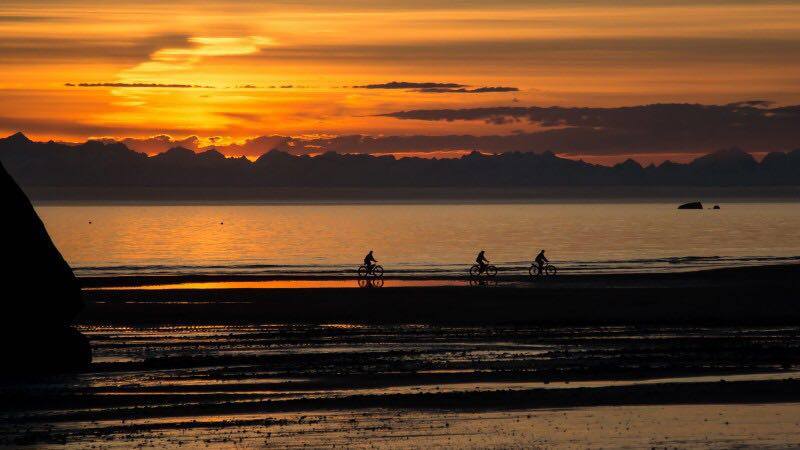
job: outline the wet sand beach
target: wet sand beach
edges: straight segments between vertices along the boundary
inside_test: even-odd
[[[465,278],[413,279],[387,280],[382,288],[360,288],[356,279],[336,279],[337,288],[327,287],[323,279],[315,289],[313,280],[306,279],[301,286],[289,286],[297,280],[287,280],[278,288],[238,287],[237,283],[274,283],[276,278],[240,277],[120,277],[84,280],[87,305],[80,319],[86,323],[168,324],[187,323],[332,323],[422,323],[580,325],[639,324],[797,324],[800,320],[797,300],[800,296],[800,264],[708,270],[684,273],[559,276],[533,282],[526,278],[500,275],[496,280],[471,282]],[[209,288],[197,289],[189,283],[206,283]],[[389,287],[393,281],[406,282],[406,286]]]
[[[231,288],[103,289],[97,282],[83,293],[87,304],[79,319],[79,329],[92,340],[94,359],[88,372],[59,376],[1,380],[0,387],[0,445],[66,448],[289,447],[368,447],[411,448],[449,447],[632,448],[784,448],[800,444],[800,331],[797,302],[797,265],[716,270],[683,274],[562,277],[540,283],[502,277],[498,284],[371,288]],[[123,286],[118,279],[108,285]]]

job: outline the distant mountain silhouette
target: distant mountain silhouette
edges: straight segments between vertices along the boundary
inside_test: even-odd
[[[152,157],[130,150],[124,144],[92,141],[77,145],[32,142],[20,133],[0,140],[0,160],[23,186],[146,187],[456,187],[623,186],[800,186],[800,150],[783,153],[769,153],[760,164],[749,154],[735,148],[717,151],[685,164],[669,162],[643,167],[632,159],[610,167],[562,158],[548,152],[539,154],[515,152],[486,155],[475,152],[457,159],[402,158],[329,152],[316,156],[296,156],[277,150],[271,150],[252,162],[243,157],[229,158],[214,150],[198,153],[178,147]]]
[[[18,132],[4,139],[5,143],[11,145],[23,145],[30,144],[33,142],[21,132]]]

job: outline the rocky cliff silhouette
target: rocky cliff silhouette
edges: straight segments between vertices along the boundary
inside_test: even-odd
[[[19,134],[0,140],[0,159],[23,186],[124,187],[451,187],[624,186],[800,186],[800,150],[770,153],[760,163],[744,151],[736,149],[720,150],[685,164],[669,162],[643,167],[636,161],[630,160],[610,167],[562,158],[548,152],[540,153],[512,152],[488,155],[475,152],[457,159],[402,158],[329,152],[316,156],[297,156],[276,150],[269,151],[253,162],[243,157],[227,158],[213,149],[199,154],[185,148],[174,148],[152,157],[130,150],[124,144],[93,141],[78,145],[33,142]]]
[[[91,350],[87,339],[69,325],[82,307],[80,288],[71,269],[53,243],[42,222],[27,197],[0,163],[0,187],[3,193],[5,211],[2,222],[3,235],[6,240],[2,272],[4,288],[3,312],[0,316],[0,350],[3,360],[1,374],[57,372],[75,370],[87,366],[91,359]]]

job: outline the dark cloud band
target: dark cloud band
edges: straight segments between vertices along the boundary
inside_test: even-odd
[[[455,83],[420,82],[404,82],[393,81],[386,83],[353,86],[353,88],[366,89],[453,89],[466,87],[466,85]]]
[[[418,89],[417,92],[428,93],[481,93],[504,92],[516,92],[520,90],[515,87],[507,87],[499,86],[493,87],[489,86],[487,87],[483,87],[471,89],[465,88],[459,88],[455,89],[449,88],[430,88]]]
[[[357,86],[353,86],[353,88],[362,89],[390,89],[405,90],[413,92],[426,93],[480,93],[503,92],[516,92],[520,90],[516,87],[496,86],[485,86],[471,89],[468,85],[457,83],[419,82],[392,81],[387,83],[372,84]]]
[[[695,154],[734,146],[750,151],[784,151],[800,148],[800,106],[769,107],[767,101],[760,100],[724,105],[677,104],[659,104],[612,108],[518,107],[424,110],[418,110],[390,113],[385,116],[403,119],[449,121],[456,120],[479,120],[494,123],[528,121],[536,123],[542,130],[520,133],[480,135],[467,134],[371,136],[358,134],[316,138],[300,138],[285,136],[264,136],[252,139],[243,144],[215,145],[222,153],[256,155],[271,149],[280,149],[296,154],[318,153],[329,151],[344,153],[374,153],[431,152],[458,150],[475,150],[491,153],[514,151],[537,153],[547,151],[577,155],[608,156],[612,155],[678,153]],[[23,119],[0,116],[0,129],[92,135],[118,135],[134,131],[141,136],[145,126],[126,128],[88,125],[71,122]],[[162,137],[156,141],[140,140],[123,140],[128,146],[149,152],[177,145],[198,148],[197,138],[190,143]],[[185,136],[193,130],[159,130]],[[256,120],[256,116],[239,116],[240,120]]]
[[[481,121],[492,124],[505,124],[517,122],[527,122],[543,127],[543,131],[498,137],[487,141],[485,137],[474,137],[473,148],[491,151],[519,150],[524,151],[548,151],[601,155],[630,153],[691,152],[734,146],[755,150],[785,150],[800,147],[800,106],[771,107],[765,99],[724,105],[680,104],[657,104],[610,108],[556,107],[502,107],[399,111],[383,115],[403,120],[444,121]]]
[[[131,83],[109,82],[104,82],[102,83],[65,83],[65,86],[70,87],[101,87],[124,88],[198,88],[209,89],[214,88],[213,86],[203,85],[179,84],[146,83]]]

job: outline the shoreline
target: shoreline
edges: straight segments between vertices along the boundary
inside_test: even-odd
[[[528,275],[504,275],[501,271],[496,279],[497,283],[538,283],[537,286],[595,285],[620,286],[653,283],[681,284],[688,285],[732,284],[738,283],[751,285],[786,279],[786,272],[796,271],[800,275],[800,264],[779,264],[753,265],[741,267],[726,267],[706,269],[662,272],[652,272],[560,274],[550,279],[532,282]],[[248,274],[203,274],[87,276],[78,278],[81,287],[93,289],[166,285],[189,283],[301,281],[357,281],[355,273],[348,275],[317,275],[275,274],[264,275]],[[385,275],[384,280],[429,281],[459,281],[467,284],[470,278],[465,275],[399,275]]]
[[[307,288],[123,289],[95,289],[82,291],[87,306],[77,319],[80,324],[323,323],[438,324],[612,325],[764,325],[795,324],[800,322],[800,265],[722,269],[683,273],[598,276],[565,276],[539,282],[510,281],[477,286],[390,287],[367,289],[339,288]]]

